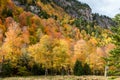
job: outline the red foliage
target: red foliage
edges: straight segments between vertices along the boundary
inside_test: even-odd
[[[2,24],[2,20],[0,18],[0,24]]]
[[[23,12],[19,17],[19,21],[21,26],[28,26],[27,21],[28,19],[29,21],[29,19],[33,14],[29,12]]]
[[[9,17],[5,19],[5,25],[7,28],[11,25],[10,24],[14,22],[13,18]]]

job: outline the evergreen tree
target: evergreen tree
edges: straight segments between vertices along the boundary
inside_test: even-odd
[[[89,65],[86,63],[84,65],[84,69],[83,67],[84,71],[84,75],[90,75],[91,74],[91,70]]]
[[[114,16],[116,17],[112,19],[114,20],[118,26],[119,24],[120,26],[120,14],[118,14]]]
[[[114,73],[114,75],[118,74],[116,75],[120,74],[119,71],[120,73],[120,27],[117,28],[113,28],[112,31],[113,29],[113,35],[112,36],[113,42],[116,46],[116,48],[115,48],[110,52],[110,56],[105,59],[108,64],[108,66],[110,66],[114,67],[114,70],[109,72],[112,72],[112,76]]]
[[[1,76],[3,77],[8,76],[6,77],[12,76],[12,73],[13,69],[11,64],[10,61],[5,61],[2,66],[2,71]]]
[[[78,76],[83,75],[83,67],[81,61],[77,60],[75,63],[74,68],[74,75]]]

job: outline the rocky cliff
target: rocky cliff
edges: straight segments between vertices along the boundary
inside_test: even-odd
[[[90,6],[84,3],[82,3],[76,0],[53,0],[57,5],[61,7],[69,14],[73,17],[78,18],[82,17],[86,20],[88,21],[92,21],[92,17],[91,8],[89,7]]]
[[[113,26],[111,27],[116,26],[116,23],[110,18],[104,15],[100,15],[96,13],[91,15],[93,16],[93,22],[100,26],[100,27],[105,28],[111,28],[109,27]]]
[[[115,26],[114,20],[113,22],[112,19],[106,16],[104,16],[97,14],[92,14],[92,10],[88,4],[82,3],[76,0],[39,0],[42,2],[46,5],[46,4],[50,4],[52,6],[54,5],[51,3],[54,3],[58,6],[60,7],[67,13],[72,17],[75,18],[82,18],[82,19],[87,21],[88,22],[93,22],[97,25],[103,28],[110,28],[111,26]],[[47,19],[49,16],[46,12],[41,10],[41,8],[36,5],[36,0],[31,0],[31,4],[30,2],[28,5],[27,0],[13,0],[15,4],[22,7],[27,10],[32,12],[38,15],[45,13],[47,15],[48,15]]]
[[[98,25],[103,28],[110,28],[111,26],[115,26],[114,20],[113,22],[112,19],[106,16],[97,14],[92,14],[92,10],[88,4],[82,3],[76,0],[53,0],[57,5],[62,7],[67,13],[74,17],[78,18],[82,17],[86,20],[92,22],[94,22]]]

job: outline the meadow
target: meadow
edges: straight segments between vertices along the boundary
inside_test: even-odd
[[[118,77],[107,77],[107,78],[103,76],[31,76],[27,77],[12,77],[0,78],[0,80],[120,80],[120,78]]]

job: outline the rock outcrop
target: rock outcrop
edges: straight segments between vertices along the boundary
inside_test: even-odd
[[[93,15],[92,10],[89,5],[76,0],[41,0],[41,2],[43,2],[45,4],[51,4],[51,2],[55,3],[56,5],[64,9],[64,11],[68,13],[71,17],[78,18],[82,18],[82,19],[87,21],[88,22],[93,22],[97,25],[103,28],[110,28],[111,26],[115,26],[115,22],[110,18],[106,16],[102,15],[101,16],[98,14],[94,14]],[[39,7],[35,4],[36,0],[32,0],[33,2],[33,4],[30,4],[26,6],[26,4],[23,4],[19,1],[21,0],[13,0],[16,5],[23,7],[23,8],[36,14],[39,15],[40,12],[42,11],[40,7]],[[26,2],[26,0],[23,0],[21,1]]]

